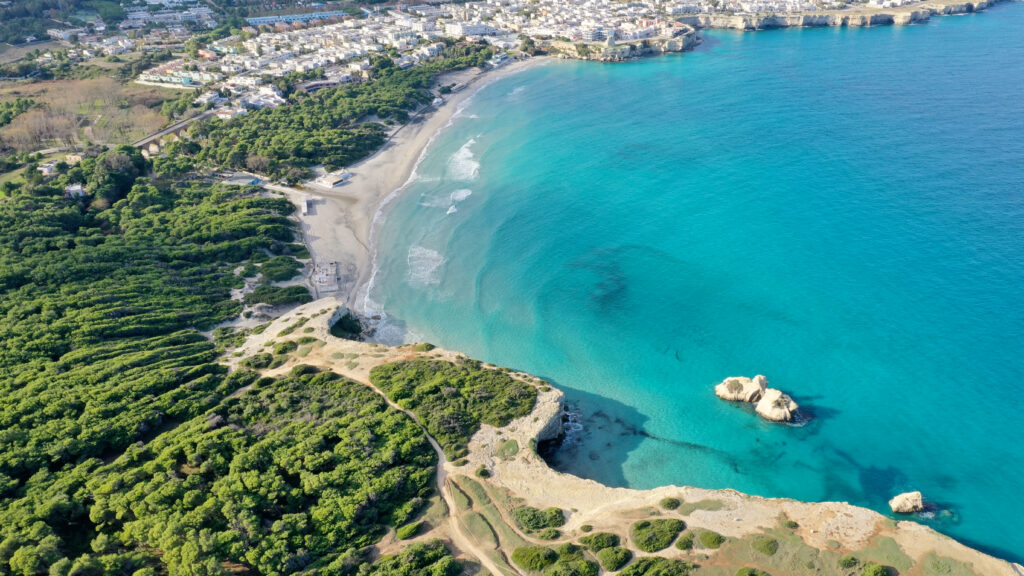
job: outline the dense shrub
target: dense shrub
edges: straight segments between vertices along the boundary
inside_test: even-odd
[[[756,536],[751,542],[751,547],[758,552],[767,556],[773,556],[778,551],[779,545],[778,541],[767,536]]]
[[[663,498],[660,502],[661,507],[670,510],[678,509],[682,502],[678,498],[666,497],[668,498]]]
[[[653,556],[640,558],[625,568],[620,574],[622,576],[688,576],[696,569],[696,565],[690,562]]]
[[[702,546],[709,549],[718,549],[725,540],[723,536],[715,532],[708,530],[702,530],[699,535],[698,538]]]
[[[513,510],[513,516],[520,527],[526,530],[532,531],[547,528],[555,528],[563,526],[565,522],[564,514],[561,509],[554,507],[547,508],[543,511],[533,507],[527,506],[522,506]]]
[[[603,532],[591,534],[580,539],[581,544],[588,549],[595,552],[607,548],[618,546],[620,542],[619,536],[613,533]]]
[[[528,415],[532,410],[536,396],[536,389],[499,371],[482,368],[479,362],[466,360],[459,363],[436,360],[416,359],[375,367],[370,374],[371,382],[387,394],[389,398],[415,413],[429,432],[441,445],[449,459],[454,460],[466,455],[468,441],[483,422],[500,428],[516,418]]]
[[[274,282],[285,281],[289,280],[295,277],[304,266],[294,258],[290,256],[277,256],[268,260],[261,265],[260,270],[266,280]]]
[[[671,545],[681,531],[685,529],[685,523],[677,519],[654,519],[639,521],[633,524],[631,531],[631,538],[638,548],[646,552],[655,552],[663,549]]]
[[[602,549],[597,553],[598,560],[603,568],[607,571],[613,572],[620,569],[632,559],[632,552],[628,549],[616,546]]]
[[[244,300],[245,304],[249,305],[260,304],[267,304],[273,306],[279,306],[293,304],[302,304],[312,301],[312,297],[305,286],[300,286],[278,287],[266,285],[257,286],[251,293],[245,295]]]
[[[540,571],[555,563],[558,559],[558,555],[555,551],[545,547],[523,547],[514,549],[512,556],[513,562],[525,570],[534,571]]]
[[[439,540],[433,540],[429,542],[412,544],[395,556],[386,556],[381,558],[371,566],[365,566],[359,572],[360,576],[457,576],[462,573],[462,568]],[[343,562],[337,562],[321,572],[327,574],[352,573],[351,569],[345,570]]]

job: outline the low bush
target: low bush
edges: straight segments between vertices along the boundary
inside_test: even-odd
[[[771,574],[761,570],[753,568],[746,567],[738,570],[735,576],[771,576]]]
[[[476,471],[475,473],[478,477],[483,478],[488,478],[491,476],[491,472],[482,464]]]
[[[683,521],[676,519],[654,519],[636,522],[633,526],[631,532],[631,538],[638,548],[646,552],[655,552],[663,549],[671,545],[681,531],[686,527]]]
[[[619,536],[613,533],[603,532],[591,534],[580,539],[580,543],[586,548],[594,552],[613,547],[618,546],[620,542]]]
[[[858,565],[859,562],[858,559],[850,555],[844,555],[839,559],[838,563],[839,567],[846,569],[850,569]]]
[[[725,540],[725,539],[721,534],[708,530],[702,530],[699,535],[698,538],[701,544],[704,548],[713,549],[718,549]]]
[[[287,341],[278,344],[274,346],[273,350],[275,355],[280,355],[287,354],[298,349],[298,344],[292,341]]]
[[[678,539],[675,545],[677,549],[684,550],[692,550],[694,546],[694,533],[690,531],[685,531]]]
[[[668,559],[660,557],[643,557],[628,566],[621,572],[621,576],[689,576],[697,567],[694,563],[674,559]]]
[[[414,350],[420,352],[428,352],[434,349],[436,347],[430,343],[419,343],[414,346]]]
[[[604,570],[611,572],[617,571],[627,564],[632,558],[632,552],[628,549],[616,546],[608,548],[601,549],[597,554],[598,559]]]
[[[789,529],[792,530],[799,528],[799,524],[797,522],[790,520],[788,520],[784,522],[784,526]]]
[[[536,546],[538,547],[524,547],[515,549],[512,554],[512,558],[513,562],[525,570],[534,571],[540,571],[554,564],[558,559],[558,555],[555,551],[545,547]]]
[[[876,563],[867,563],[862,572],[862,576],[889,576],[890,573],[887,567],[880,565]]]
[[[268,353],[260,353],[245,359],[241,363],[242,366],[254,370],[258,370],[269,367],[273,360],[273,356]]]
[[[536,535],[538,538],[544,540],[556,540],[561,536],[561,532],[555,528],[546,528]]]
[[[660,503],[661,507],[670,510],[674,510],[678,508],[682,503],[680,499],[668,497],[661,500]]]
[[[533,507],[527,506],[517,507],[513,512],[513,516],[521,528],[528,530],[538,530],[546,528],[555,528],[563,526],[565,522],[564,514],[561,509],[554,507],[548,508],[543,511]]]
[[[587,524],[580,526],[580,531],[585,533],[589,533],[593,530],[593,526],[588,524]]]
[[[422,526],[422,522],[415,522],[399,527],[396,531],[396,537],[400,540],[406,540],[418,534]]]
[[[758,552],[767,556],[773,556],[778,551],[779,545],[778,541],[767,536],[756,536],[751,543],[751,547]]]

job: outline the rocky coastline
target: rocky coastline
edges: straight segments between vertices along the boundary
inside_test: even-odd
[[[543,43],[544,48],[551,54],[562,58],[604,62],[624,62],[647,56],[690,51],[702,42],[700,31],[704,29],[719,29],[751,31],[796,27],[848,27],[903,26],[923,23],[935,16],[966,14],[982,11],[1004,0],[979,0],[975,2],[958,0],[935,0],[888,8],[875,8],[864,6],[853,8],[796,13],[734,14],[703,14],[679,17],[674,22],[683,26],[671,36],[631,41],[577,42],[554,40]]]
[[[698,29],[764,30],[791,27],[865,27],[895,25],[908,25],[926,22],[933,16],[965,14],[981,11],[1003,0],[979,0],[975,2],[965,2],[958,0],[938,0],[922,2],[893,8],[856,8],[840,10],[786,14],[706,14],[680,17],[678,21]]]

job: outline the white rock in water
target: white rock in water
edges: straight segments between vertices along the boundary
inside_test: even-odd
[[[788,395],[777,389],[767,388],[755,407],[756,412],[764,418],[771,421],[782,422],[788,422],[792,420],[794,413],[798,410],[799,406]]]
[[[715,386],[715,392],[718,397],[728,401],[751,402],[756,402],[761,398],[767,385],[767,379],[762,375],[758,375],[753,379],[742,377],[730,377]]]
[[[889,505],[894,513],[903,514],[909,514],[922,511],[924,507],[923,497],[921,491],[915,491],[899,494],[889,501]]]

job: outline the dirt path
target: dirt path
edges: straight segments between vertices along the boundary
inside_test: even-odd
[[[475,557],[484,568],[490,572],[492,576],[501,576],[507,572],[498,567],[490,558],[463,533],[456,514],[457,507],[447,482],[446,457],[438,442],[432,437],[414,413],[403,408],[389,398],[379,388],[368,382],[361,382],[383,398],[390,407],[405,414],[421,429],[439,458],[435,475],[437,489],[448,509],[448,516],[451,529],[451,537],[455,546]]]

